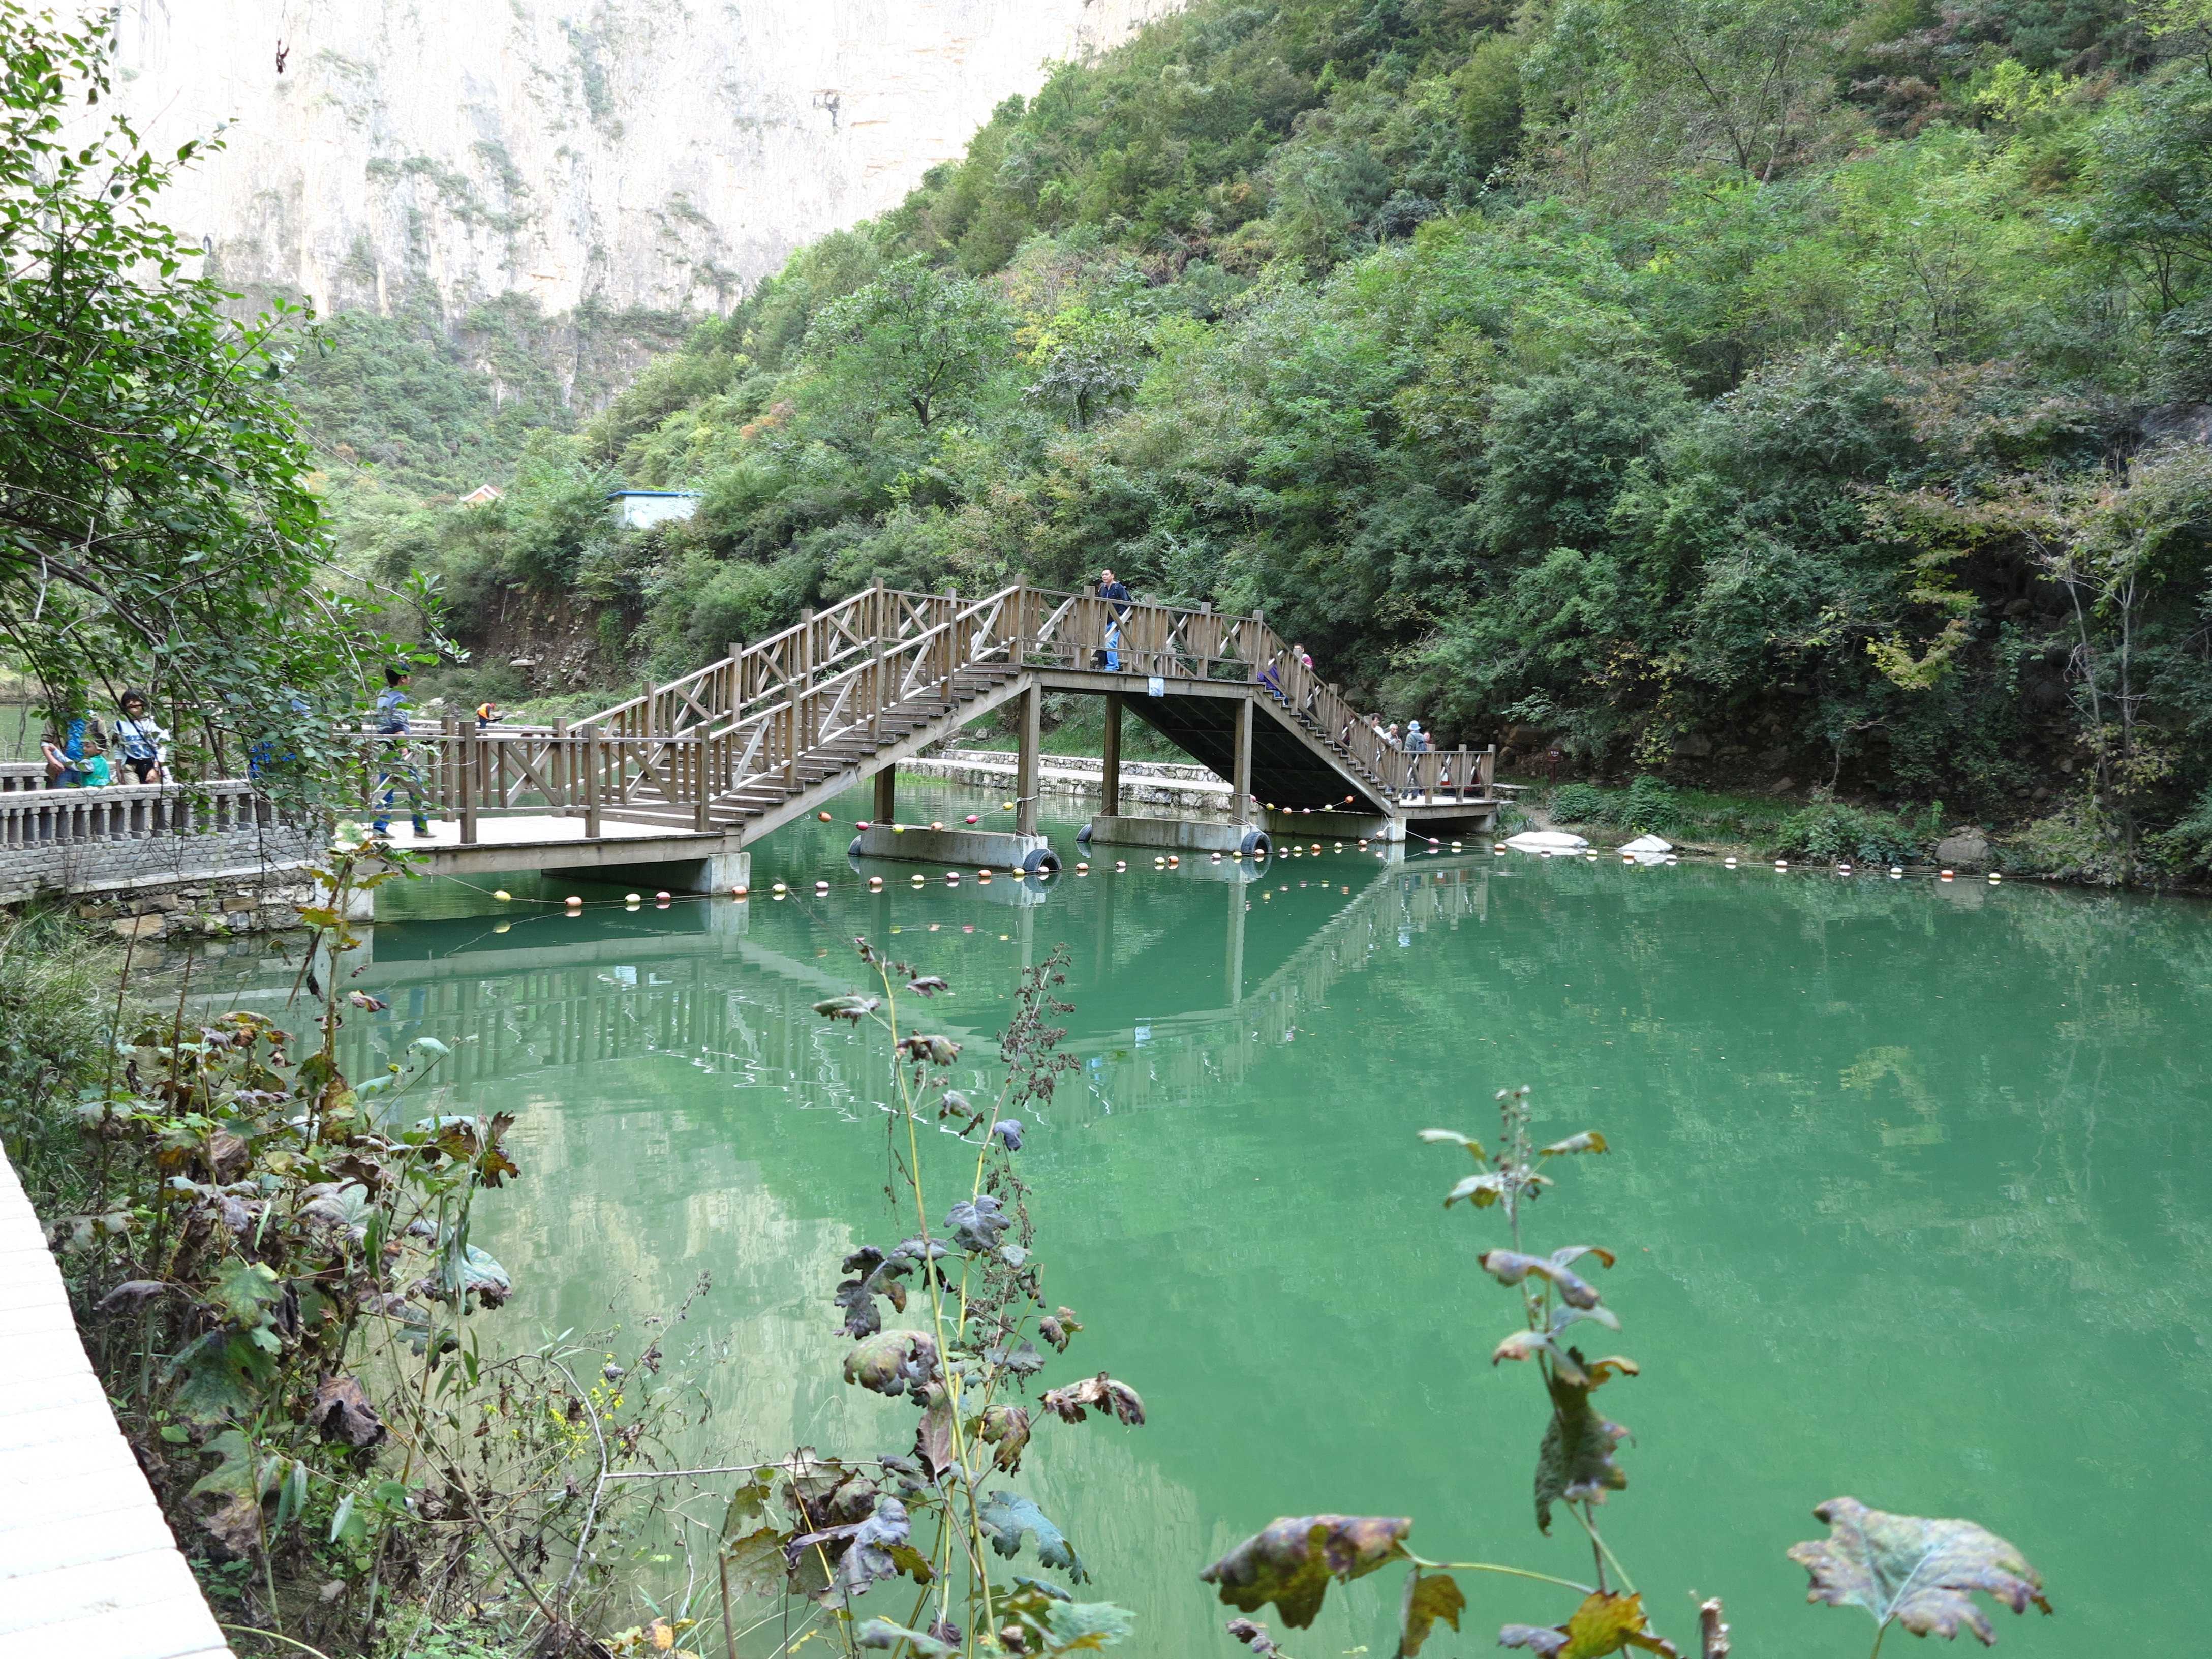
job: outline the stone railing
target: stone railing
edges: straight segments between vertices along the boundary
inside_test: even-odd
[[[16,902],[44,889],[93,894],[152,883],[229,878],[298,866],[319,854],[324,841],[318,830],[283,820],[248,781],[234,780],[187,785],[118,786],[87,788],[0,787],[0,902]]]

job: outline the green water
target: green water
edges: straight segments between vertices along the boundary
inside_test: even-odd
[[[366,1035],[381,1051],[427,1031],[458,1047],[447,1109],[514,1111],[526,1178],[485,1210],[477,1237],[514,1272],[518,1327],[586,1327],[672,1303],[703,1267],[715,1285],[691,1322],[732,1356],[715,1373],[711,1453],[903,1449],[915,1413],[843,1385],[830,1292],[847,1249],[910,1230],[884,1198],[884,1077],[874,1036],[824,1027],[805,1005],[855,983],[850,936],[873,935],[955,985],[929,1021],[973,1039],[994,1030],[1019,962],[1071,945],[1069,1050],[1082,1058],[1024,1152],[1051,1291],[1087,1325],[1049,1382],[1107,1367],[1144,1393],[1146,1426],[1048,1425],[1017,1480],[1064,1525],[1105,1596],[1139,1610],[1146,1656],[1237,1653],[1196,1570],[1275,1516],[1326,1510],[1410,1515],[1423,1553],[1586,1576],[1588,1548],[1570,1521],[1539,1537],[1528,1486],[1545,1413],[1533,1372],[1486,1363],[1518,1306],[1474,1266],[1501,1224],[1440,1203],[1462,1155],[1414,1139],[1438,1124],[1491,1135],[1498,1086],[1528,1083],[1544,1136],[1601,1127],[1615,1150],[1568,1167],[1531,1218],[1532,1243],[1603,1243],[1620,1254],[1602,1286],[1644,1374],[1608,1386],[1606,1409],[1635,1431],[1607,1533],[1666,1632],[1689,1637],[1696,1595],[1725,1595],[1741,1654],[1864,1655],[1873,1626],[1859,1611],[1808,1607],[1786,1547],[1820,1533],[1810,1506],[1844,1492],[1883,1509],[1973,1518],[2012,1539],[2044,1572],[2058,1617],[1997,1615],[2007,1651],[2023,1656],[2179,1648],[2199,1624],[2212,1304],[2205,1024],[2212,942],[2203,906],[1980,884],[1467,856],[1283,858],[1249,889],[1206,863],[1063,878],[1042,895],[1006,881],[860,890],[842,857],[850,830],[805,823],[756,853],[756,890],[782,876],[807,896],[559,915],[448,887],[406,896],[421,920],[379,925],[370,975],[393,1006]],[[1339,1590],[1296,1654],[1389,1653],[1397,1573]],[[1430,1654],[1491,1652],[1499,1621],[1563,1620],[1572,1597],[1539,1585],[1466,1575],[1468,1629]]]

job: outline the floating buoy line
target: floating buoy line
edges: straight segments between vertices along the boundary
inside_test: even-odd
[[[618,899],[588,901],[574,893],[561,898],[519,898],[506,889],[486,889],[459,878],[446,878],[485,894],[501,906],[531,905],[550,911],[557,908],[574,919],[587,908],[607,908],[619,902],[627,912],[641,909],[647,896],[640,891],[628,891]],[[1297,843],[1273,854],[1276,858],[1301,859],[1346,853],[1346,842]],[[1841,859],[1826,866],[1837,876],[1884,873],[1892,880],[1903,880],[1911,873],[1904,865],[1875,866],[1863,872],[1851,860]],[[1255,871],[1265,866],[1269,855],[1266,851],[1209,853],[1210,864],[1250,862]],[[651,896],[656,908],[667,909],[678,900],[697,902],[718,896],[714,894],[679,894],[659,889]],[[944,823],[872,826],[867,819],[855,822],[857,830],[882,826],[899,834],[909,829],[943,831]],[[878,872],[858,877],[862,890],[878,896],[886,891],[887,878]],[[1152,869],[1161,872],[1181,869],[1182,854],[1164,853],[1152,857]],[[1352,844],[1355,851],[1385,858],[1388,844],[1358,836]],[[798,884],[789,880],[774,880],[767,891],[778,902],[793,896]],[[1415,834],[1407,839],[1435,853],[1448,846],[1441,838]],[[1798,869],[1819,870],[1817,866],[1795,866],[1786,858],[1775,858],[1771,867],[1783,875]],[[834,891],[831,879],[817,878],[811,883],[812,896],[827,897]],[[726,890],[732,900],[747,901],[754,895],[749,884],[738,884]],[[1937,883],[1956,883],[1960,873],[1952,867],[1938,867],[1932,872]],[[986,865],[973,871],[973,878],[980,884],[990,883],[998,872]],[[963,882],[963,872],[952,868],[943,872],[944,884],[957,889]],[[1720,867],[1735,871],[1743,862],[1738,854],[1729,853],[1718,860]],[[1080,878],[1091,874],[1091,862],[1081,860],[1073,865],[1072,873]],[[927,884],[928,876],[916,872],[908,877],[910,888],[918,891]],[[1510,850],[1500,840],[1489,845],[1492,855],[1503,858]],[[2002,871],[1986,872],[1987,885],[2002,886],[2004,878]],[[1544,850],[1537,856],[1574,858],[1573,851]],[[1584,848],[1583,860],[1594,863],[1602,857],[1598,849]],[[1033,872],[1011,866],[1003,872],[1016,880]],[[1127,873],[1129,861],[1117,859],[1110,866],[1115,873]],[[1469,851],[1464,840],[1447,843],[1452,853]],[[994,811],[1012,812],[1020,803],[1009,799]],[[1634,854],[1623,853],[1622,862],[1628,866],[1641,862]],[[815,815],[820,823],[836,822],[832,815],[823,811]],[[1680,860],[1671,853],[1659,862],[1673,867]],[[965,823],[975,825],[983,815],[969,814]],[[513,923],[501,921],[495,931],[506,932]]]

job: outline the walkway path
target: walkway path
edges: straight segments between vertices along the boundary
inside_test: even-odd
[[[55,1261],[13,1169],[0,1155],[0,1659],[198,1659],[230,1653],[88,1363]]]

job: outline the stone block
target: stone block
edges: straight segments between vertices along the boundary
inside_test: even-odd
[[[162,933],[167,919],[159,913],[116,920],[110,924],[118,935],[126,939],[157,938]]]

